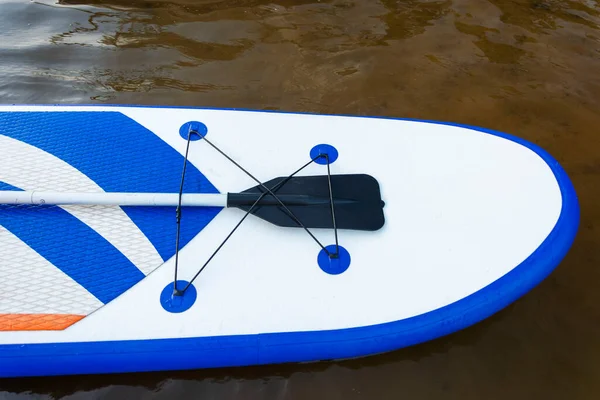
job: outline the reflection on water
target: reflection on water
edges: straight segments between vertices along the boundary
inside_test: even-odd
[[[439,1],[325,1],[311,0],[274,2],[255,0],[153,2],[149,1],[62,1],[34,3],[7,2],[3,7],[3,25],[8,24],[0,50],[3,60],[2,72],[6,79],[0,86],[0,93],[6,98],[38,102],[71,101],[148,102],[147,92],[163,92],[162,103],[200,103],[226,105],[232,92],[238,98],[262,100],[252,106],[263,108],[299,107],[317,110],[338,99],[338,91],[361,91],[367,87],[383,85],[396,93],[410,89],[429,90],[416,84],[425,76],[434,81],[445,78],[446,73],[473,76],[472,63],[484,56],[486,62],[536,68],[549,61],[559,70],[571,59],[557,51],[554,41],[564,41],[575,32],[566,28],[565,24],[587,28],[584,40],[596,43],[599,12],[595,2],[492,1],[488,3]],[[387,105],[360,106],[353,111],[378,112]],[[513,81],[507,81],[497,86],[518,93]],[[491,72],[491,64],[481,64],[478,69],[498,76],[499,71]],[[386,79],[398,73],[406,77],[393,79],[388,83]],[[594,56],[598,51],[590,48],[586,57]],[[386,92],[380,99],[389,99],[391,94]],[[586,43],[579,40],[579,48],[583,50]],[[504,95],[493,89],[495,98]],[[172,97],[181,91],[179,101]],[[30,90],[44,86],[46,90]]]
[[[502,22],[518,26],[523,28],[533,33],[542,33],[545,31],[560,28],[565,22],[577,24],[581,24],[594,29],[598,29],[600,21],[598,19],[600,12],[598,8],[598,2],[594,0],[587,1],[553,0],[512,1],[494,0],[489,1],[500,9],[503,14],[501,18]]]
[[[116,376],[13,380],[0,382],[0,390],[27,395],[28,391],[59,397],[73,393],[75,398],[132,398],[145,395],[160,398],[190,397],[291,398],[314,398],[573,399],[600,399],[600,379],[597,364],[600,354],[600,294],[595,285],[600,279],[600,207],[600,138],[600,7],[597,0],[535,0],[260,0],[86,1],[54,0],[32,1],[4,0],[0,5],[0,97],[3,103],[126,103],[233,107],[349,114],[372,114],[463,122],[515,133],[546,148],[565,166],[577,187],[582,208],[580,236],[564,262],[545,282],[514,305],[479,325],[438,341],[376,357],[335,363]]]
[[[499,33],[499,30],[494,28],[488,28],[478,25],[470,25],[456,20],[455,26],[458,31],[467,34],[472,35],[478,38],[474,43],[485,55],[491,62],[508,63],[517,63],[522,55],[525,54],[525,50],[515,46],[503,43],[499,43],[489,40],[488,39],[488,33]],[[528,41],[536,41],[525,36],[519,36],[514,38],[514,41],[518,46]]]
[[[384,17],[387,27],[386,39],[405,39],[423,33],[428,26],[432,26],[439,18],[443,17],[452,11],[452,1],[448,0],[438,1],[427,1],[411,0],[407,1],[385,0],[381,1],[388,11]]]

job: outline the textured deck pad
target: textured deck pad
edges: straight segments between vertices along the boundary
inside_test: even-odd
[[[3,245],[0,249],[0,330],[63,329],[120,295],[175,254],[175,209],[171,207],[58,206],[0,206],[0,237]],[[28,190],[110,192],[179,192],[183,156],[146,128],[118,112],[0,112],[0,190]],[[187,208],[181,228],[180,247],[184,246],[215,217],[221,208]],[[188,164],[184,192],[216,193],[217,189],[192,165]]]

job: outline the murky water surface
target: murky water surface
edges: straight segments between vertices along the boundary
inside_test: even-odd
[[[493,317],[469,329],[432,342],[380,356],[341,362],[203,371],[0,381],[0,398],[125,398],[360,399],[600,399],[600,76],[600,2],[593,0],[437,0],[296,0],[54,1],[0,0],[0,103],[124,103],[229,107],[422,118],[472,124],[514,133],[543,146],[563,164],[577,188],[582,208],[580,233],[569,255],[548,279],[519,301]]]

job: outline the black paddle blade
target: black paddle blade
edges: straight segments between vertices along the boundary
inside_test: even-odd
[[[265,188],[259,185],[237,194],[229,194],[228,201],[228,206],[237,207],[247,212],[263,193],[268,192],[251,211],[253,215],[279,226],[286,227],[301,227],[288,210],[307,228],[319,228],[334,229],[333,223],[328,176],[323,176],[279,177],[268,181],[263,185],[271,190],[286,207],[282,207],[278,200],[271,195]],[[364,174],[349,174],[347,175],[331,175],[331,183],[336,226],[340,229],[373,231],[381,228],[385,222],[379,184],[374,177]]]

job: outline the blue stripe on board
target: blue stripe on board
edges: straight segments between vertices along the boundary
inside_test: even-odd
[[[128,117],[118,112],[0,112],[0,131],[3,135],[22,141],[56,156],[79,170],[107,192],[165,192],[178,193],[184,157],[152,132]],[[176,230],[174,207],[123,207],[124,211],[147,237],[165,261],[173,256],[175,248],[174,241]],[[213,219],[222,208],[185,208],[181,226],[181,247],[185,245]],[[188,163],[184,192],[195,192],[218,193],[218,191],[197,168]],[[178,133],[179,125],[173,124],[173,131]]]
[[[78,219],[60,207],[54,206],[36,206],[22,205],[16,206],[0,205],[0,224],[39,254],[87,290],[105,305],[144,278],[144,274],[104,238]],[[0,190],[19,190],[21,189],[0,181]],[[35,275],[30,278],[33,283],[36,279]],[[21,289],[27,292],[27,286]]]

